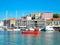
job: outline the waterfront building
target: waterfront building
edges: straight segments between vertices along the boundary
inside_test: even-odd
[[[41,13],[37,12],[39,13],[31,13],[30,16],[32,19],[36,19],[41,18]]]
[[[21,20],[21,25],[26,26],[27,25],[27,21],[32,19],[31,18],[30,16],[25,16],[27,17],[23,17]]]
[[[53,18],[51,24],[55,26],[60,26],[60,18]]]
[[[28,19],[27,24],[28,29],[30,27],[35,28],[36,27],[40,28],[44,28],[45,24],[45,20],[43,19],[35,19],[33,20],[29,20]]]
[[[19,17],[17,20],[16,18],[15,26],[19,26],[17,27],[21,26],[21,19]]]
[[[33,19],[29,16],[27,16],[27,20],[31,20]]]
[[[48,20],[45,22],[49,25],[53,25],[58,26],[59,25],[60,27],[60,18],[53,18]]]
[[[52,19],[53,17],[53,13],[49,12],[44,12],[46,13],[42,13],[42,19]]]
[[[19,28],[23,27],[27,27],[27,21],[32,19],[31,18],[30,16],[25,16],[16,20],[15,26],[18,26]]]
[[[45,20],[43,19],[36,19],[32,20],[31,17],[27,16],[28,17],[24,17],[20,19],[17,19],[16,21],[16,25],[18,25],[18,27],[22,28],[20,27],[32,28],[30,27],[34,28],[36,27],[40,28],[44,28],[45,24]]]
[[[30,16],[25,16],[20,19],[24,20],[32,20]]]
[[[7,26],[8,28],[16,26],[15,25],[16,18],[10,18],[5,20],[4,21],[4,26]]]
[[[46,19],[46,26],[51,25],[52,25],[51,22],[52,24],[52,19]]]
[[[53,18],[51,19],[46,21],[47,23],[45,24],[52,26],[53,26],[54,30],[59,31],[60,31],[60,18]]]

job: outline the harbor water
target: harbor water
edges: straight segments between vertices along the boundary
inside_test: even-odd
[[[21,34],[21,32],[17,31],[0,31],[0,45],[60,45],[60,32],[43,32],[43,31],[39,33],[41,34],[37,35],[32,34],[34,35],[30,34]]]

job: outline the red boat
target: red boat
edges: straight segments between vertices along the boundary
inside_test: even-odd
[[[22,34],[39,34],[39,33],[38,29],[35,29],[35,31],[29,31],[31,30],[26,31],[22,31]]]

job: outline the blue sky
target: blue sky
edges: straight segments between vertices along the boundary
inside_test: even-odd
[[[31,13],[40,12],[46,12],[59,13],[60,15],[60,0],[0,0],[0,20],[3,19],[7,18],[6,17],[6,10],[8,11],[8,17],[7,15],[8,18],[12,18],[16,17],[16,9],[18,13],[18,14],[17,18],[18,16],[18,18],[23,16],[24,14],[27,15]]]

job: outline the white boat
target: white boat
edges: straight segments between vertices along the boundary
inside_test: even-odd
[[[2,26],[2,28],[4,31],[8,30],[7,26]]]
[[[13,29],[13,31],[20,31],[22,29],[18,28],[18,26],[15,26]]]
[[[40,31],[44,28],[39,28],[39,32]]]
[[[45,27],[45,30],[48,31],[54,31],[53,26],[48,25],[48,26]]]
[[[51,32],[55,31],[54,30],[52,25],[46,25],[46,17],[45,20],[45,29],[44,27],[45,31]]]
[[[29,28],[27,29],[25,30],[28,31],[26,30],[34,31],[34,28]]]
[[[20,29],[13,29],[13,31],[20,31]]]
[[[0,31],[4,31],[5,30],[1,27],[0,26]]]
[[[34,28],[30,28],[29,27],[30,31],[34,31]]]

